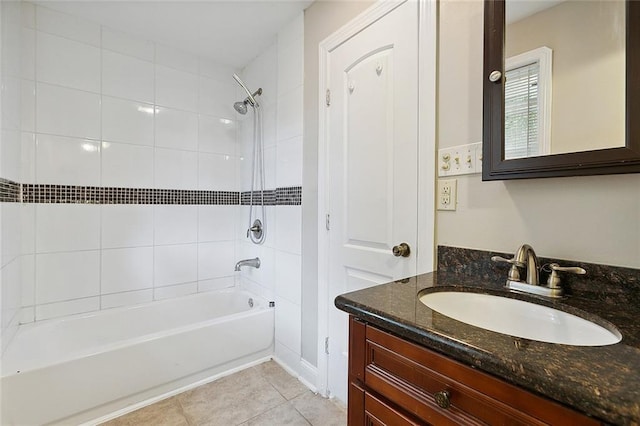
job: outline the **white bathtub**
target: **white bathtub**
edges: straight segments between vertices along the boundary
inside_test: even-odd
[[[89,314],[22,325],[2,358],[0,425],[75,424],[97,418],[139,402],[162,395],[271,355],[273,348],[274,314],[264,301],[248,293],[235,290],[204,293],[132,307],[111,309]],[[248,306],[251,297],[254,305]]]

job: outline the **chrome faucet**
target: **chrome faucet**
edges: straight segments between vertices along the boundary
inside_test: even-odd
[[[260,268],[260,264],[261,264],[260,260],[258,257],[251,259],[246,259],[238,261],[235,266],[235,271],[240,271],[242,266],[248,266],[256,268]]]
[[[505,287],[512,290],[544,296],[554,298],[563,297],[563,292],[557,272],[561,271],[579,274],[585,274],[586,272],[583,268],[577,267],[560,267],[556,262],[549,265],[551,272],[546,285],[540,285],[539,280],[539,271],[540,269],[538,259],[532,247],[527,244],[523,244],[518,249],[516,253],[512,259],[508,259],[498,256],[493,256],[491,260],[497,262],[504,262],[512,265],[509,272]],[[520,272],[520,268],[524,269],[526,274],[524,282],[521,279]]]

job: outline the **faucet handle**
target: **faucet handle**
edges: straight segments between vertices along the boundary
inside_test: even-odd
[[[501,262],[508,263],[512,265],[508,275],[508,279],[514,281],[520,281],[520,273],[517,267],[524,268],[525,264],[517,260],[515,257],[511,259],[507,259],[503,257],[499,256],[494,256],[490,259],[495,262]]]
[[[495,262],[502,262],[511,264],[518,267],[525,267],[525,264],[517,260],[516,259],[515,257],[511,259],[507,259],[503,257],[499,256],[495,256],[491,257],[491,260]]]
[[[562,267],[556,263],[552,263],[548,265],[551,270],[551,273],[547,281],[548,288],[558,288],[560,283],[560,277],[558,276],[558,272],[567,272],[582,275],[588,273],[584,268],[574,266],[570,267]]]

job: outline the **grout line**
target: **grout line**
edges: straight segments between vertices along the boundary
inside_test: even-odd
[[[103,27],[99,25],[100,45],[99,51],[100,55],[99,77],[100,99],[100,105],[99,120],[100,132],[99,152],[100,160],[99,167],[100,179],[99,184],[102,188],[104,176],[103,165],[104,161],[103,142],[103,76],[103,68],[104,63],[103,56],[104,51],[102,47],[103,45]],[[101,205],[98,212],[99,222],[99,245],[100,249],[98,262],[99,270],[98,282],[99,310],[103,310],[103,258],[104,252],[101,247],[103,238],[102,232],[103,224],[103,214],[104,206]]]

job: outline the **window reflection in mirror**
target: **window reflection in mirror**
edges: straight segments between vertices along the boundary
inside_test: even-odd
[[[505,67],[505,159],[584,151],[625,146],[625,2],[617,0],[506,0]]]

